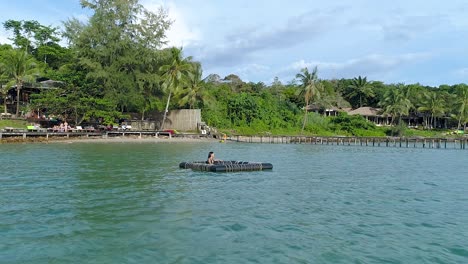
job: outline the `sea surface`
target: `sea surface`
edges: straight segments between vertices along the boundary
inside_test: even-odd
[[[209,142],[183,143],[93,143],[76,142],[43,144],[0,144],[0,263],[278,263],[468,263],[468,150],[452,149],[425,149],[386,147],[228,143]],[[179,161],[205,160],[209,151],[214,151],[217,159],[271,162],[275,168],[271,171],[224,173],[199,172],[178,168]]]

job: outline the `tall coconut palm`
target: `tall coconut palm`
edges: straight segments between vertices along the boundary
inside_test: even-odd
[[[300,96],[304,96],[305,104],[305,109],[304,107],[305,112],[304,117],[301,133],[303,133],[307,120],[307,116],[309,104],[311,103],[312,99],[316,98],[316,99],[320,98],[320,95],[322,88],[321,84],[318,79],[317,71],[317,67],[314,67],[313,71],[309,72],[308,68],[306,67],[301,70],[301,73],[296,74],[296,78],[299,79],[300,85],[300,89],[296,91],[296,95]]]
[[[184,89],[180,93],[181,98],[179,102],[179,106],[188,105],[190,109],[194,109],[198,102],[203,102],[209,99],[207,94],[205,90],[206,83],[202,78],[202,74],[203,74],[201,65],[198,63],[193,63],[192,68],[188,73]]]
[[[457,99],[456,97],[455,106],[456,110],[455,111],[458,118],[458,125],[457,129],[460,129],[463,121],[468,119],[468,86],[464,85],[463,86],[459,86],[456,91]],[[465,129],[466,127],[466,122],[463,124]]]
[[[351,97],[359,96],[359,107],[363,107],[363,97],[374,97],[375,95],[374,91],[373,91],[371,83],[367,82],[367,77],[362,78],[361,76],[357,76],[359,77],[353,79],[351,85],[348,87],[352,89],[352,92],[348,95]]]
[[[378,104],[383,107],[384,113],[386,115],[391,116],[391,123],[394,124],[395,118],[398,118],[398,124],[400,124],[402,116],[408,115],[412,105],[410,101],[406,96],[406,94],[403,90],[401,86],[400,87],[396,87],[389,90],[385,92],[384,96],[382,101]]]
[[[20,115],[19,114],[19,110],[20,92],[25,82],[33,82],[36,76],[39,72],[35,59],[29,55],[25,51],[19,50],[12,50],[5,55],[5,69],[7,74],[12,80],[10,84],[15,84],[17,91],[17,99],[16,116]]]
[[[171,50],[171,60],[170,64],[164,65],[159,68],[162,73],[162,77],[163,81],[162,87],[164,91],[168,92],[168,97],[162,122],[161,129],[165,128],[164,127],[170,101],[172,94],[178,92],[183,79],[186,77],[191,68],[191,57],[184,59],[182,56],[182,50],[174,47]]]
[[[422,106],[418,107],[418,111],[425,112],[429,112],[430,114],[430,118],[426,123],[427,128],[430,128],[431,125],[433,129],[436,125],[436,121],[438,117],[442,117],[445,113],[445,101],[442,95],[432,91],[428,91],[423,94]]]

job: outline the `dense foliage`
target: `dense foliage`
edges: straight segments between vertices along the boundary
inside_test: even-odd
[[[165,35],[171,24],[164,9],[154,13],[146,9],[136,0],[81,0],[82,7],[92,11],[93,15],[84,23],[73,17],[64,23],[62,32],[57,28],[45,26],[36,21],[22,21],[8,20],[3,22],[4,29],[11,33],[12,45],[0,44],[0,95],[3,105],[3,112],[7,111],[6,103],[12,88],[18,95],[24,86],[44,88],[40,81],[53,80],[58,84],[32,96],[27,105],[21,105],[17,99],[16,115],[20,115],[20,109],[42,109],[47,115],[60,117],[76,124],[97,121],[107,124],[136,113],[142,120],[152,118],[152,113],[159,112],[165,115],[169,109],[192,108],[202,108],[202,118],[208,124],[229,133],[259,134],[295,134],[299,133],[329,135],[385,136],[405,133],[407,125],[411,125],[412,117],[423,118],[424,129],[449,128],[465,128],[468,121],[468,86],[464,84],[450,86],[426,87],[419,84],[386,84],[359,76],[352,79],[320,80],[318,69],[302,69],[290,83],[284,84],[277,78],[270,84],[245,82],[237,75],[231,74],[223,78],[215,73],[203,78],[202,64],[184,56],[182,49],[173,47],[165,48]],[[394,129],[380,128],[359,115],[352,116],[342,113],[336,116],[326,116],[327,109],[359,108],[365,106],[382,108],[382,116],[387,116]],[[66,41],[68,46],[60,46]],[[164,117],[160,127],[164,127]]]

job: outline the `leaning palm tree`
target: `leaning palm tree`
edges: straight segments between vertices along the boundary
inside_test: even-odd
[[[320,98],[320,94],[322,89],[322,86],[318,79],[317,71],[317,67],[314,67],[313,71],[309,72],[308,68],[306,67],[301,70],[301,73],[296,74],[296,78],[299,79],[300,85],[300,89],[295,94],[299,96],[304,96],[305,104],[305,111],[302,129],[300,133],[303,133],[306,124],[307,118],[308,108],[311,101],[315,97],[316,99]]]
[[[170,101],[172,94],[178,92],[181,84],[184,77],[186,77],[191,68],[191,62],[190,64],[191,57],[184,59],[182,56],[182,50],[174,47],[171,50],[171,60],[170,64],[164,65],[159,68],[162,73],[162,77],[163,81],[162,87],[164,91],[168,92],[168,97],[162,122],[161,127],[162,130],[164,127]]]
[[[357,76],[359,77],[353,79],[351,85],[348,87],[352,89],[352,92],[348,95],[351,97],[359,96],[359,107],[363,107],[363,97],[371,97],[371,98],[375,96],[375,94],[372,88],[372,85],[368,82],[367,81],[367,77],[362,78],[361,76]]]
[[[24,51],[20,50],[12,50],[6,54],[5,59],[5,68],[6,74],[13,80],[8,84],[15,84],[17,91],[17,97],[16,99],[17,103],[16,112],[16,116],[20,115],[19,114],[19,110],[20,92],[25,82],[30,82],[34,81],[35,77],[39,71],[35,59],[28,54]]]

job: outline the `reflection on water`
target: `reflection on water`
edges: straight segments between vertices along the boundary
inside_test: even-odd
[[[468,201],[468,169],[465,150],[379,148],[352,146],[192,143],[113,143],[74,143],[70,144],[18,144],[0,145],[0,254],[2,263],[290,263],[463,263],[468,260],[468,211],[464,210]],[[219,159],[270,162],[274,165],[273,171],[222,173],[196,172],[177,168],[180,161],[205,160],[208,151],[214,151]]]

